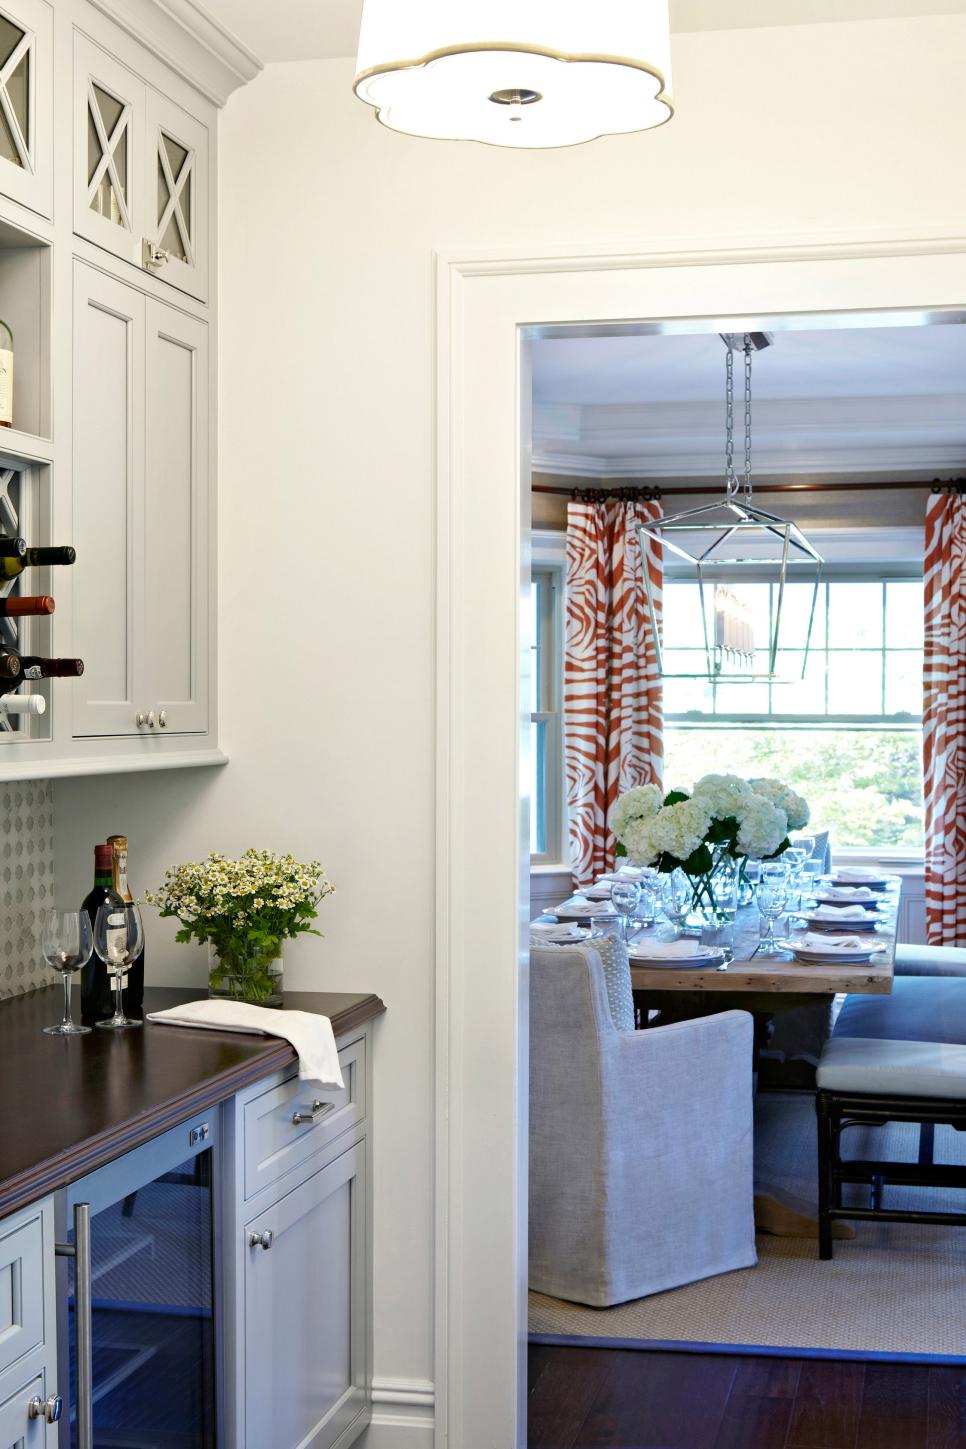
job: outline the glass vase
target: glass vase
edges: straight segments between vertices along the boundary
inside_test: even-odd
[[[241,1001],[254,1005],[280,1008],[283,1004],[283,963],[281,941],[257,948],[247,942],[209,943],[209,997]]]

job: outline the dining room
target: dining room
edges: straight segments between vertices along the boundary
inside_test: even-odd
[[[748,1402],[722,1406],[722,1443],[823,1443],[795,1394],[804,1374],[861,1374],[869,1362],[927,1375],[966,1359],[959,1298],[966,1220],[966,914],[962,818],[964,492],[966,340],[959,313],[749,317],[734,331],[714,320],[536,330],[532,340],[532,544],[527,693],[530,704],[529,1301],[531,1445],[558,1443],[560,1373],[572,1365],[571,1418],[585,1427],[559,1442],[595,1444],[614,1362],[639,1385],[685,1356],[729,1359],[754,1377],[765,1363],[795,1389],[755,1394],[758,1429],[736,1438]]]

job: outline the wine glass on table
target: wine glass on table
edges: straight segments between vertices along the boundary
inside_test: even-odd
[[[627,879],[619,879],[614,882],[611,888],[611,901],[621,921],[622,935],[626,942],[631,919],[640,901],[641,893],[641,887],[637,882]]]
[[[786,864],[789,874],[789,885],[794,904],[801,910],[802,900],[803,873],[808,854],[802,845],[796,842],[788,847],[781,858],[782,863]]]
[[[97,1027],[105,1029],[116,1029],[142,1026],[140,1019],[124,1016],[122,993],[124,980],[132,964],[140,952],[143,944],[143,927],[139,908],[133,903],[125,903],[116,898],[104,903],[98,908],[94,925],[94,948],[107,969],[108,974],[114,978],[115,1008],[113,1017],[96,1023]]]
[[[41,948],[44,959],[48,966],[62,974],[64,986],[64,1017],[59,1025],[43,1028],[45,1034],[70,1036],[90,1033],[90,1028],[73,1022],[71,1011],[71,974],[86,965],[92,955],[93,945],[90,919],[85,911],[49,909],[44,911],[41,924]]]
[[[690,880],[682,870],[676,869],[667,875],[663,883],[661,898],[662,908],[673,929],[675,939],[681,935],[683,923],[691,911],[693,902],[693,890]]]
[[[784,864],[777,862],[762,862],[760,875],[756,889],[758,908],[764,927],[756,954],[770,955],[776,953],[775,924],[785,909],[789,888],[789,870]]]

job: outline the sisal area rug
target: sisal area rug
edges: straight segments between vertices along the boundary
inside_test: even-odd
[[[836,1241],[833,1262],[819,1261],[816,1240],[758,1236],[759,1265],[607,1309],[588,1308],[531,1293],[528,1324],[532,1335],[668,1343],[691,1343],[871,1353],[966,1357],[966,1228],[856,1222],[853,1241]],[[778,1093],[761,1095],[756,1105],[756,1182],[762,1187],[782,1188],[800,1198],[815,1202],[815,1136],[813,1099],[806,1094]],[[843,1139],[843,1155],[916,1160],[918,1127],[892,1123],[885,1129],[852,1128]],[[886,1199],[897,1206],[928,1206],[943,1210],[966,1211],[966,1191],[886,1188]],[[966,1136],[944,1127],[936,1128],[935,1161],[966,1163]]]

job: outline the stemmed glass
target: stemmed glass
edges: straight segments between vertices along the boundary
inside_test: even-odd
[[[143,946],[143,929],[139,908],[133,903],[125,903],[115,898],[102,904],[98,909],[94,926],[94,949],[114,979],[115,1010],[112,1018],[96,1022],[97,1028],[114,1029],[128,1027],[139,1027],[143,1024],[139,1019],[125,1017],[123,1010],[122,993],[124,978]]]
[[[676,869],[666,876],[662,890],[662,907],[674,931],[675,938],[682,934],[682,923],[691,912],[693,900],[693,889],[690,881],[683,871]]]
[[[797,906],[800,911],[802,904],[802,890],[804,869],[808,854],[803,846],[797,843],[789,846],[783,854],[782,861],[788,868],[790,879],[790,885],[793,895],[797,895]]]
[[[62,974],[64,986],[64,1017],[59,1025],[43,1028],[45,1034],[66,1036],[90,1033],[90,1028],[73,1022],[71,1011],[71,974],[85,965],[90,960],[93,948],[90,918],[86,911],[48,909],[43,913],[41,931],[41,949],[46,964]]]
[[[787,867],[779,862],[763,862],[756,892],[759,912],[766,926],[757,951],[767,955],[776,953],[776,947],[774,931],[776,921],[783,913],[787,900],[789,885],[789,872]]]
[[[627,940],[630,921],[640,901],[641,893],[641,887],[637,882],[626,879],[614,881],[611,890],[611,901],[620,918],[623,938]]]

